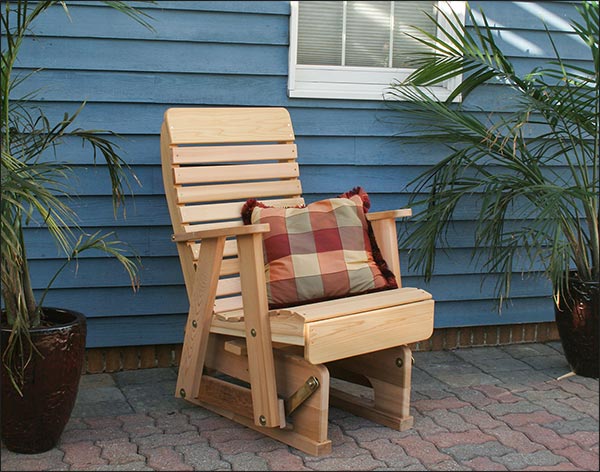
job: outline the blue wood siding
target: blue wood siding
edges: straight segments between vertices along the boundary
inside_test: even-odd
[[[81,224],[87,231],[112,230],[133,246],[142,259],[141,288],[135,295],[123,270],[114,260],[93,252],[84,254],[59,277],[47,298],[47,304],[80,310],[89,317],[88,347],[182,342],[187,301],[175,248],[170,241],[171,228],[161,181],[159,133],[164,111],[170,106],[283,106],[289,108],[297,136],[303,185],[308,202],[331,196],[361,184],[371,195],[373,211],[401,207],[408,201],[407,182],[444,155],[443,147],[408,144],[391,138],[407,125],[403,116],[392,115],[377,101],[287,99],[289,4],[284,1],[159,2],[145,7],[157,32],[145,29],[130,19],[96,2],[69,2],[71,21],[59,5],[38,19],[33,34],[24,41],[17,72],[24,73],[43,68],[20,88],[20,94],[39,89],[39,104],[54,119],[88,101],[76,124],[80,127],[110,129],[122,135],[121,148],[142,186],[133,185],[135,197],[127,199],[127,216],[114,218],[106,170],[102,166],[90,167],[91,155],[76,142],[69,141],[59,149],[59,159],[71,162],[76,168],[73,184],[80,197],[72,203],[81,216]],[[499,315],[494,309],[494,275],[482,281],[482,268],[470,261],[477,197],[458,213],[454,230],[448,236],[448,249],[440,249],[436,274],[429,286],[404,263],[404,285],[427,288],[436,298],[436,327],[549,321],[554,318],[548,283],[533,276],[515,277],[512,302]],[[576,15],[570,2],[538,2],[528,9],[518,2],[483,1],[470,3],[476,9],[482,8],[501,34],[501,44],[523,71],[553,55],[538,13],[543,11],[559,50],[571,59],[587,61],[575,39],[563,31],[563,22]],[[40,292],[63,259],[43,228],[32,226],[27,232],[34,287]],[[490,85],[470,98],[469,104],[486,112],[509,112],[510,92],[500,85]]]

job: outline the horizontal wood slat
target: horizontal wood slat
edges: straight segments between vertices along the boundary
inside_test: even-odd
[[[316,364],[323,363],[415,342],[429,338],[433,331],[433,323],[434,303],[433,299],[397,306],[314,322],[306,325],[305,330],[306,341],[305,348],[305,358],[310,362]]]
[[[269,225],[265,223],[261,224],[243,225],[236,224],[234,225],[230,225],[220,228],[206,229],[206,228],[191,232],[185,232],[177,233],[172,236],[172,240],[177,242],[184,241],[192,241],[211,238],[224,237],[232,237],[253,234],[258,234],[270,231],[269,230]]]
[[[200,113],[198,108],[171,108],[165,112],[165,120],[169,134],[171,145],[185,144],[239,143],[294,141],[294,135],[289,114],[284,108],[242,108],[229,107],[225,108],[202,108]]]
[[[217,146],[200,146],[176,147],[172,149],[172,158],[173,164],[198,164],[228,162],[241,162],[271,160],[295,160],[297,157],[297,148],[295,144],[272,144],[262,145]]]
[[[279,314],[270,316],[270,323],[272,339],[274,342],[278,342],[295,345],[303,346],[305,342],[304,335],[304,324],[301,318],[292,314]],[[218,316],[213,316],[211,327],[211,332],[241,337],[246,337],[244,320],[235,320],[240,317],[241,311],[233,311],[232,319],[237,321],[226,321],[229,317],[227,312],[220,313]]]
[[[237,385],[206,375],[202,375],[198,397],[197,399],[193,398],[189,401],[201,405],[205,402],[209,402],[218,407],[227,409],[231,412],[242,416],[249,419],[253,419],[253,404],[252,402],[251,389]]]
[[[412,208],[404,208],[400,209],[383,211],[368,213],[366,216],[368,221],[377,221],[383,219],[394,219],[399,218],[408,217],[412,216]]]
[[[228,276],[232,275],[239,274],[239,269],[240,267],[239,262],[239,258],[235,257],[237,258],[223,259],[220,272],[220,276]]]
[[[238,322],[244,320],[244,315],[243,310],[236,310],[232,311],[215,313],[215,318],[221,321],[232,322]]]
[[[292,312],[304,318],[307,323],[363,312],[412,303],[433,298],[431,294],[421,289],[407,287],[396,289],[332,300],[295,307],[281,309],[280,312]]]
[[[180,206],[180,212],[183,223],[197,223],[241,218],[241,210],[246,201],[225,203],[217,204],[219,203],[204,205],[190,205]],[[299,198],[293,199],[262,200],[266,205],[280,207],[294,207],[304,204],[304,199]]]
[[[294,178],[299,176],[299,170],[298,163],[279,163],[236,165],[202,166],[186,167],[177,167],[173,169],[175,184],[191,184],[248,181],[276,179]]]
[[[184,228],[185,233],[194,233],[200,231],[216,230],[221,229],[227,228],[238,227],[243,226],[241,219],[238,221],[231,221],[211,223],[200,224],[192,225],[193,224],[184,225],[183,230]]]
[[[232,278],[223,279],[219,280],[217,288],[217,296],[232,295],[241,293],[241,285],[239,277],[230,277]]]
[[[237,250],[237,243],[235,239],[226,240],[223,256],[228,257],[237,256],[238,251]],[[201,243],[188,243],[192,250],[194,260],[198,260]]]
[[[180,206],[180,212],[182,223],[190,223],[195,222],[197,223],[213,221],[235,219],[241,217],[241,210],[244,204],[243,202],[232,202],[232,203],[201,205],[192,205]]]
[[[282,181],[262,182],[254,182],[248,183],[198,186],[184,187],[177,187],[176,190],[178,203],[190,203],[213,202],[253,198],[276,197],[285,197],[300,196],[302,192],[301,184],[299,180],[286,180]]]
[[[237,296],[235,297],[230,297],[217,299],[215,302],[215,310],[214,308],[215,313],[219,313],[223,312],[239,310],[243,308],[242,296]]]

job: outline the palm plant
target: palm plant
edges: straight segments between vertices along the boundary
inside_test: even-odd
[[[588,1],[576,7],[582,19],[571,23],[574,34],[589,51],[590,65],[562,59],[548,28],[546,33],[555,55],[554,59],[526,74],[519,74],[511,61],[502,51],[484,13],[477,14],[467,7],[469,27],[454,15],[438,10],[437,17],[429,16],[440,34],[436,36],[422,30],[412,38],[429,47],[430,52],[421,54],[415,61],[416,69],[404,82],[393,83],[386,97],[391,108],[402,113],[411,124],[411,135],[404,138],[424,143],[444,143],[449,150],[446,156],[414,180],[413,205],[420,207],[414,229],[404,237],[403,243],[411,248],[410,263],[429,279],[434,272],[436,248],[442,246],[456,210],[467,200],[476,198],[480,205],[476,223],[473,258],[481,261],[487,272],[498,276],[496,291],[500,306],[510,293],[511,278],[518,261],[524,260],[528,272],[538,268],[551,281],[556,302],[567,295],[568,279],[576,278],[586,283],[597,283],[600,277],[598,194],[599,186],[599,130],[600,61],[598,49],[599,9],[597,1]],[[486,115],[480,110],[468,107],[468,96],[490,84],[501,84],[512,92],[509,110]],[[437,101],[427,88],[457,77],[459,84],[445,101]],[[518,227],[508,225],[509,220],[522,220]]]
[[[70,260],[75,259],[83,250],[96,249],[114,256],[123,265],[135,289],[137,272],[139,265],[137,259],[127,257],[127,247],[113,238],[113,233],[84,234],[79,226],[77,215],[69,205],[69,198],[73,192],[69,185],[73,171],[69,165],[58,160],[57,147],[67,138],[78,138],[90,146],[94,164],[98,155],[104,160],[110,176],[115,215],[129,187],[127,175],[128,166],[119,154],[118,147],[111,140],[115,135],[110,131],[74,128],[73,124],[84,105],[72,114],[65,113],[59,123],[52,123],[41,108],[33,106],[35,92],[15,99],[15,89],[31,76],[12,73],[18,65],[19,50],[34,21],[49,8],[58,3],[69,13],[65,1],[47,0],[30,4],[26,1],[6,2],[2,12],[3,47],[1,58],[1,114],[0,129],[2,134],[1,157],[1,226],[2,248],[1,275],[5,322],[11,327],[10,340],[3,348],[2,361],[7,368],[14,386],[19,392],[23,382],[24,371],[35,352],[30,336],[30,330],[39,326],[44,320],[43,301],[49,287]],[[33,223],[44,226],[66,256],[66,261],[52,279],[38,301],[35,297],[32,287],[23,228]],[[120,1],[104,2],[149,27],[143,12]]]

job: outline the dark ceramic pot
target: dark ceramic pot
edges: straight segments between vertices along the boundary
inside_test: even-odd
[[[4,365],[1,370],[2,390],[1,413],[1,434],[3,443],[9,450],[20,453],[36,454],[52,449],[57,443],[69,419],[76,400],[85,354],[86,324],[85,316],[77,312],[53,308],[43,308],[46,319],[52,323],[51,327],[39,327],[31,330],[31,339],[42,357],[34,352],[31,362],[25,370],[25,379],[22,398],[12,386]],[[2,327],[1,331],[2,347],[6,346],[10,332],[9,328]]]
[[[565,356],[573,371],[578,375],[595,378],[599,378],[599,317],[600,307],[599,303],[600,283],[596,282],[583,282],[577,278],[576,274],[572,274],[569,279],[569,289],[563,291],[564,295],[559,304],[555,306],[555,317]]]

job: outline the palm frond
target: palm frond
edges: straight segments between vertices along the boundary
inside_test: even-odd
[[[34,352],[29,330],[39,325],[41,310],[34,296],[30,278],[24,232],[26,225],[37,225],[46,229],[59,248],[67,257],[66,261],[74,259],[82,250],[93,249],[100,250],[116,258],[126,270],[135,289],[139,262],[127,257],[126,247],[112,238],[112,234],[103,235],[99,233],[82,237],[74,237],[80,230],[77,214],[69,205],[69,199],[74,192],[72,185],[73,169],[69,164],[60,162],[57,150],[66,138],[77,138],[91,146],[93,164],[99,156],[108,170],[112,191],[114,212],[123,203],[125,192],[131,190],[129,175],[133,175],[114,141],[118,136],[110,131],[75,128],[74,124],[86,103],[55,122],[49,119],[41,106],[33,106],[38,90],[16,98],[17,87],[38,71],[18,76],[13,76],[13,69],[25,37],[35,32],[32,26],[36,19],[51,7],[60,6],[70,19],[67,1],[49,0],[31,2],[21,0],[3,2],[0,25],[3,33],[0,79],[1,184],[0,218],[2,243],[1,266],[2,296],[9,324],[12,328],[9,341],[3,348],[2,362],[7,366],[11,383],[20,392],[24,371]],[[145,11],[124,1],[104,1],[107,5],[123,13],[147,28],[153,29],[149,22],[151,18]],[[54,152],[55,159],[46,159],[49,151]]]
[[[403,141],[446,144],[449,154],[414,179],[409,186],[414,193],[410,203],[416,207],[414,230],[403,235],[402,243],[410,247],[410,265],[421,270],[428,280],[435,271],[435,257],[461,205],[476,199],[478,204],[472,257],[490,273],[498,274],[496,289],[500,307],[509,296],[514,267],[541,268],[557,291],[569,270],[576,270],[586,281],[600,278],[600,259],[598,245],[598,164],[600,75],[598,69],[598,1],[582,3],[578,8],[582,21],[572,21],[573,30],[589,48],[594,68],[562,59],[549,30],[548,36],[556,57],[526,74],[517,74],[513,65],[497,44],[495,34],[482,11],[477,15],[468,7],[469,26],[442,12],[438,12],[442,21],[430,17],[440,35],[426,34],[422,29],[412,37],[431,49],[413,61],[417,68],[406,80],[392,84],[386,96],[389,107],[403,115],[406,130],[399,134]],[[463,102],[468,95],[491,83],[500,83],[513,90],[512,110],[488,114],[467,108]],[[460,83],[445,102],[439,102],[428,88],[460,75]],[[463,104],[450,103],[460,94]]]

